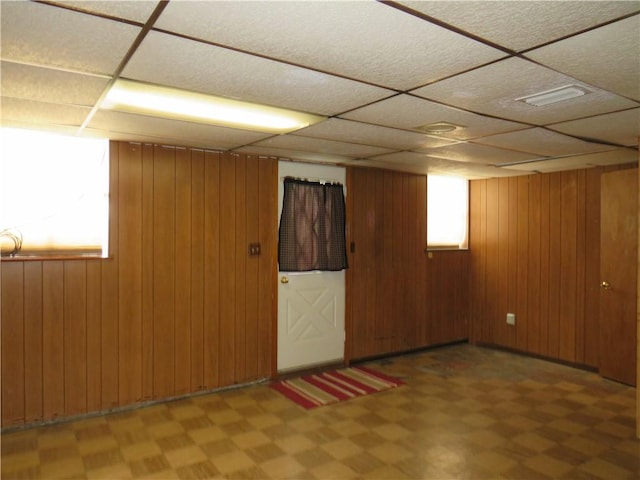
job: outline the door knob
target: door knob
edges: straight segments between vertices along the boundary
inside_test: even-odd
[[[602,281],[600,286],[606,290],[610,289],[610,283],[606,281]]]
[[[289,280],[287,276],[282,276],[280,281],[281,281],[282,284],[286,284],[290,281]]]

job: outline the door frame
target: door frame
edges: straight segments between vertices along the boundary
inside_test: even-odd
[[[319,163],[277,158],[272,181],[274,186],[274,211],[273,215],[276,240],[273,247],[273,268],[272,280],[274,287],[274,293],[271,308],[272,312],[271,347],[271,378],[274,379],[288,372],[279,373],[278,368],[279,289],[280,275],[278,263],[278,251],[280,211],[279,193],[280,185],[283,179],[280,173],[280,163],[291,163],[303,165],[340,168],[344,170],[344,179],[343,186],[345,197],[345,241],[348,246],[350,241],[349,220],[350,211],[349,206],[349,195],[350,169],[344,165]],[[344,279],[344,339],[342,364],[348,367],[350,360],[349,354],[350,330],[350,313],[347,305],[349,291],[347,274],[345,270]],[[350,252],[347,248],[347,257]],[[310,180],[316,180],[313,176]]]

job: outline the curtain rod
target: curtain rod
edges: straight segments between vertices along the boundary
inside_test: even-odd
[[[291,180],[310,182],[324,184],[336,185],[343,186],[340,182],[329,180],[317,178],[305,178],[299,177],[288,176],[284,177],[280,177],[280,180],[293,179]]]

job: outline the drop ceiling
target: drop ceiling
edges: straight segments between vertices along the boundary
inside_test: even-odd
[[[245,152],[313,162],[378,167],[411,172],[462,175],[468,178],[499,177],[638,161],[638,138],[640,134],[640,1],[569,1],[306,1],[302,2],[250,1],[91,1],[0,1],[1,125],[141,142],[170,144],[215,150]],[[307,112],[325,117],[319,124],[281,135],[103,110],[99,104],[118,77]],[[577,85],[590,93],[538,108],[516,99],[567,85]],[[454,131],[435,134],[425,132],[424,125],[443,121],[459,126]]]

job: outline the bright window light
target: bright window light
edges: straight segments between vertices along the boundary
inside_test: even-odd
[[[26,130],[2,128],[0,132],[2,144],[2,184],[0,229],[3,255],[85,255],[106,257],[108,234],[109,149],[108,140],[80,138]],[[16,243],[21,241],[22,249],[16,253]]]
[[[427,238],[428,248],[439,249],[466,249],[468,245],[468,182],[465,178],[427,175]]]
[[[285,133],[300,129],[323,120],[325,117],[279,108],[256,104],[205,94],[128,80],[119,79],[114,84],[101,104],[101,108],[167,118],[273,133]]]

